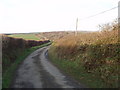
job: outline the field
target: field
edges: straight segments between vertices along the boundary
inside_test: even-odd
[[[35,35],[37,34],[31,34],[33,33],[29,34],[13,34],[8,36],[16,38],[22,38],[26,40],[40,40],[40,38]]]

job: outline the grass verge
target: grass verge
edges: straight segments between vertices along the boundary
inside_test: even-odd
[[[94,74],[95,73],[91,73],[87,72],[86,71],[82,63],[80,63],[80,57],[82,60],[82,56],[81,55],[78,59],[76,56],[76,60],[72,61],[66,59],[60,58],[58,56],[56,52],[55,53],[56,49],[54,46],[55,45],[52,45],[49,51],[49,57],[50,59],[56,66],[67,74],[69,75],[78,81],[83,84],[87,87],[92,88],[108,88],[111,86],[107,86],[107,85],[99,76],[99,72]],[[117,87],[116,85],[115,87]]]
[[[45,46],[47,46],[51,44],[51,42],[38,46],[32,47],[33,48],[26,49],[22,52],[21,53],[16,60],[6,71],[2,76],[2,88],[9,88],[13,79],[14,74],[19,64],[31,53],[39,48],[41,48]]]

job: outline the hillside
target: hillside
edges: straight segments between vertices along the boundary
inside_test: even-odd
[[[58,31],[54,32],[44,32],[37,34],[36,34],[39,38],[53,40],[51,41],[56,41],[65,37],[75,35],[75,32],[73,31]],[[78,31],[77,33],[79,34],[80,33],[89,33],[86,31],[87,32],[81,31],[83,32]]]
[[[75,33],[73,32],[67,32],[63,31],[59,31],[57,32],[45,32],[37,34],[37,36],[44,39],[55,40],[63,38],[65,36],[70,35]]]

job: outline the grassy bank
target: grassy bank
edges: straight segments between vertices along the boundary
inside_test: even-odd
[[[20,63],[31,53],[37,49],[51,44],[51,42],[48,43],[44,44],[43,44],[39,46],[35,46],[30,48],[28,48],[18,54],[16,60],[15,59],[14,64],[13,62],[11,66],[10,64],[10,66],[4,73],[2,79],[2,88],[9,88],[11,84],[13,78],[13,74],[14,76],[15,71]]]
[[[118,36],[118,30],[114,30],[112,31],[98,32],[79,34],[77,36],[73,36],[73,35],[68,37],[68,36],[56,41],[51,47],[49,51],[49,56],[53,63],[54,63],[65,72],[67,73],[84,84],[89,87],[96,88],[117,88],[119,83],[120,83],[118,79],[120,74],[119,67],[120,69],[120,56],[119,58],[120,50],[120,42],[118,42],[119,37]]]
[[[60,59],[57,54],[56,54],[54,50],[56,50],[54,48],[56,47],[51,47],[51,49],[49,51],[49,57],[50,59],[56,66],[67,74],[69,75],[78,81],[83,84],[87,87],[98,88],[103,87],[107,87],[103,84],[105,83],[102,83],[101,79],[94,75],[93,77],[93,74],[85,72],[85,71],[82,65],[78,64],[80,62],[78,60],[72,61],[70,61],[66,59],[61,59],[63,58]]]
[[[87,71],[82,61],[83,59],[83,55],[79,55],[79,57],[73,57],[76,59],[72,60],[64,58],[60,58],[56,52],[56,47],[53,45],[52,45],[49,51],[49,57],[50,59],[56,66],[67,74],[69,75],[78,81],[83,84],[87,87],[92,88],[114,88],[118,87],[118,72],[119,72],[118,68],[119,68],[118,65],[119,64],[113,64],[113,66],[108,65],[110,64],[106,65],[105,64],[100,68],[97,68],[96,71]],[[100,69],[104,71],[102,72],[98,72],[101,70]],[[103,77],[103,79],[101,79],[101,74]],[[109,80],[108,82],[105,82],[105,79],[106,81]],[[109,73],[111,72],[111,69],[113,73]],[[106,74],[106,78],[104,77]],[[107,77],[109,79],[106,79]],[[106,72],[107,71],[109,72]],[[114,80],[111,80],[112,79]]]

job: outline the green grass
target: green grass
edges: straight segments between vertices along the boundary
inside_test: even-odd
[[[22,38],[26,40],[39,40],[41,39],[34,34],[13,34],[8,36],[16,38]]]
[[[99,72],[93,73],[88,73],[85,69],[83,65],[84,64],[79,61],[82,59],[82,56],[78,57],[74,57],[77,59],[73,61],[71,61],[67,59],[59,58],[56,52],[55,53],[56,48],[53,46],[52,45],[49,51],[49,57],[50,59],[56,66],[67,74],[71,76],[75,79],[79,81],[81,83],[87,87],[92,88],[106,88],[111,86],[107,86],[107,84],[103,81],[102,80],[99,76]],[[116,87],[118,86],[113,86]]]
[[[51,42],[45,44],[38,46],[37,46],[24,50],[24,52],[21,52],[21,53],[16,60],[6,71],[3,75],[2,80],[2,88],[9,88],[14,77],[13,77],[16,70],[18,66],[28,55],[34,51],[39,48],[41,48],[45,46],[47,46],[51,44]]]

